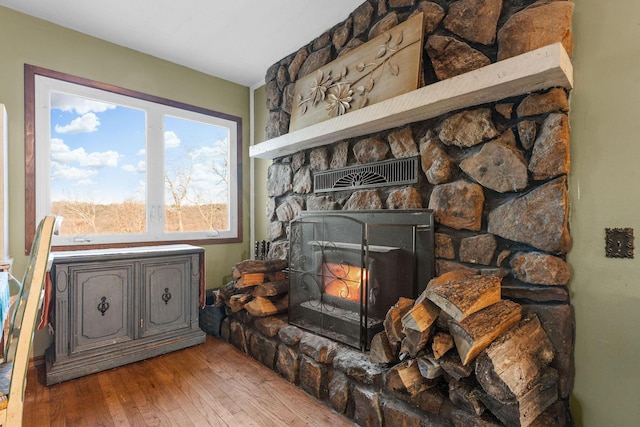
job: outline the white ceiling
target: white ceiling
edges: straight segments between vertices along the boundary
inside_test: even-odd
[[[262,83],[268,67],[298,49],[348,17],[364,0],[138,0],[81,1],[75,0],[0,0],[0,5],[129,48],[249,87]]]

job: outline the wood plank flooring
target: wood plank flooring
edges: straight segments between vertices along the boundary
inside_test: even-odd
[[[47,387],[43,385],[44,365],[29,368],[23,424],[31,427],[62,426],[256,426],[355,426],[353,422],[341,416],[229,344],[209,336],[204,344]]]

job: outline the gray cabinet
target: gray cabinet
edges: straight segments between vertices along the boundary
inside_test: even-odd
[[[53,314],[54,342],[46,352],[46,381],[48,385],[118,366],[204,342],[206,334],[199,328],[198,315],[201,264],[204,254],[203,248],[187,245],[170,245],[152,247],[64,252],[54,252],[51,273],[53,292],[52,310]]]

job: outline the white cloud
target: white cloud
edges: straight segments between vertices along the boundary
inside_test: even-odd
[[[71,121],[71,123],[65,126],[55,125],[55,131],[60,134],[69,133],[88,133],[97,131],[100,124],[99,118],[93,113],[88,113]]]
[[[66,164],[76,162],[85,167],[101,168],[104,167],[117,167],[119,155],[116,151],[95,152],[87,153],[82,147],[72,150],[66,145],[62,139],[56,138],[51,138],[51,155],[52,161],[58,162],[62,164]]]
[[[126,172],[141,173],[145,173],[146,171],[146,161],[142,160],[140,161],[139,161],[137,165],[128,164],[122,165],[121,169]]]
[[[143,149],[139,150],[136,154],[139,156],[145,156],[146,154],[146,149]]]
[[[90,182],[90,177],[97,174],[97,170],[78,168],[55,162],[52,162],[51,167],[52,168],[51,177],[54,179],[69,180],[73,180],[77,182],[83,181],[86,183],[87,181]]]
[[[67,112],[72,111],[80,115],[84,115],[90,112],[100,113],[111,109],[115,109],[117,105],[97,101],[86,98],[82,98],[77,96],[59,92],[52,92],[51,97],[51,109],[58,109]]]
[[[181,141],[179,137],[172,131],[165,131],[164,137],[165,143],[165,149],[170,148],[175,148],[179,146],[180,146]]]

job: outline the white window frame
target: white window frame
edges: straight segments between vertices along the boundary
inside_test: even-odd
[[[132,91],[68,76],[77,81],[60,78],[60,73],[53,72],[53,77],[45,70],[33,67],[33,103],[34,149],[35,201],[35,218],[41,218],[50,213],[50,168],[51,128],[50,95],[52,90],[146,111],[147,122],[146,163],[146,210],[147,232],[132,234],[68,235],[54,236],[53,246],[66,248],[120,246],[127,245],[168,243],[177,241],[204,244],[236,242],[242,241],[241,208],[241,119],[236,117]],[[223,127],[229,130],[228,162],[229,166],[229,185],[228,230],[192,232],[164,232],[165,183],[164,178],[164,119],[166,115]],[[25,66],[25,86],[27,83],[27,70]],[[25,109],[28,100],[25,95]]]

